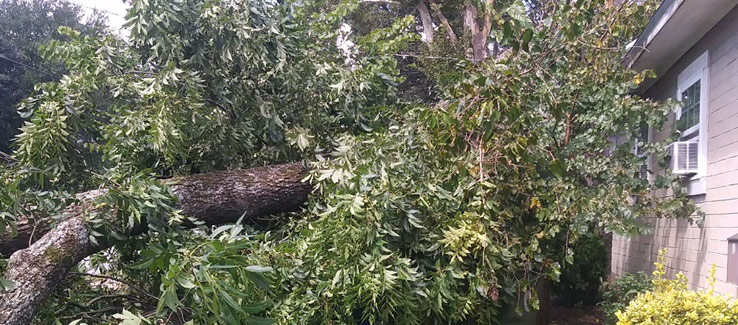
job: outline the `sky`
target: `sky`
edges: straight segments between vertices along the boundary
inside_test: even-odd
[[[71,2],[81,5],[84,11],[88,14],[92,12],[95,8],[108,16],[108,24],[113,31],[121,36],[127,36],[128,32],[122,29],[122,25],[124,24],[126,11],[129,6],[129,4],[124,3],[123,0],[68,0]]]

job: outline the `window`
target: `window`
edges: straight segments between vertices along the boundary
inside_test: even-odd
[[[696,152],[690,152],[691,155],[696,155],[697,167],[697,172],[686,179],[688,195],[697,195],[706,193],[705,176],[707,172],[707,127],[708,109],[709,69],[708,54],[706,51],[696,59],[678,75],[676,98],[681,101],[681,105],[676,114],[676,128],[680,133],[680,141],[690,142],[690,148],[696,147]]]
[[[644,145],[650,141],[649,132],[649,126],[646,124],[642,124],[639,128],[639,133],[635,140],[634,149],[634,153],[636,156],[643,157],[645,156]]]
[[[681,100],[683,104],[678,122],[678,130],[682,132],[683,135],[694,132],[698,129],[700,120],[700,99],[701,81],[699,80],[681,93]]]
[[[644,123],[639,127],[639,131],[638,135],[634,141],[633,153],[637,156],[643,160],[643,162],[640,166],[639,177],[646,180],[649,180],[648,161],[648,156],[644,149],[644,145],[651,141],[650,136],[650,129],[648,125]]]

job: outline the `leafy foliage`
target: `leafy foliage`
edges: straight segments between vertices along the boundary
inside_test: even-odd
[[[258,265],[258,261],[247,252],[254,250],[256,239],[246,233],[240,224],[221,226],[208,235],[197,236],[186,240],[172,236],[151,244],[141,252],[141,260],[130,268],[135,269],[145,269],[154,274],[161,274],[160,290],[162,294],[157,307],[158,312],[166,308],[177,312],[181,307],[194,319],[207,323],[223,322],[229,324],[257,324],[272,323],[271,319],[255,316],[261,314],[272,305],[271,300],[262,300],[270,286],[268,279],[265,275],[273,271],[271,267]]]
[[[97,312],[95,317],[135,322],[254,323],[494,323],[504,306],[537,307],[536,282],[546,278],[558,280],[563,265],[577,260],[572,246],[595,231],[638,234],[648,230],[638,221],[642,216],[685,217],[695,210],[672,175],[654,175],[654,183],[638,177],[642,160],[631,151],[640,124],[660,128],[675,105],[650,102],[630,93],[647,74],[624,70],[620,60],[626,45],[645,21],[654,4],[605,7],[602,0],[548,2],[541,24],[532,25],[521,1],[500,1],[500,8],[486,8],[498,29],[492,32],[504,54],[476,65],[463,59],[425,71],[438,87],[438,99],[402,97],[397,88],[404,80],[396,55],[417,42],[413,17],[401,17],[354,35],[345,21],[363,7],[358,1],[295,2],[206,0],[134,0],[127,17],[132,36],[128,42],[109,36],[91,37],[69,28],[58,29],[69,41],[53,41],[40,50],[45,57],[64,64],[68,72],[58,83],[45,83],[20,107],[28,118],[4,182],[13,185],[3,205],[32,206],[22,196],[48,192],[53,202],[73,202],[67,193],[104,188],[88,221],[95,240],[116,241],[115,259],[96,255],[78,271],[104,270],[158,295],[158,307],[119,302],[117,312]],[[306,180],[315,184],[315,194],[299,217],[270,233],[239,224],[213,229],[184,230],[179,226],[188,218],[175,209],[175,200],[158,178],[303,159],[312,169]],[[144,238],[125,238],[126,231],[146,220],[149,228]],[[647,153],[665,160],[664,143],[642,144]],[[662,199],[650,195],[654,189],[675,189],[676,196]],[[58,214],[59,208],[48,208],[48,215]],[[98,217],[113,212],[116,219]],[[58,298],[49,305],[66,303]]]
[[[629,145],[613,147],[612,134],[633,134],[632,124],[649,123],[658,129],[672,106],[654,104],[630,95],[640,75],[620,68],[619,53],[606,48],[620,48],[634,31],[630,25],[618,25],[616,32],[605,28],[620,15],[634,17],[645,14],[643,6],[602,12],[602,2],[585,2],[554,8],[546,27],[531,34],[522,26],[503,40],[513,48],[509,57],[483,67],[471,66],[457,75],[442,104],[434,107],[411,107],[393,114],[387,127],[365,135],[340,137],[336,149],[318,157],[311,179],[325,196],[311,205],[312,216],[287,252],[299,256],[294,269],[286,274],[290,293],[277,311],[285,322],[297,315],[308,322],[375,322],[422,323],[431,320],[493,322],[502,302],[537,305],[533,286],[542,276],[558,280],[562,265],[575,259],[570,245],[596,228],[632,234],[642,230],[637,220],[646,214],[687,215],[692,211],[683,196],[662,200],[652,197],[649,191],[670,184],[666,175],[658,175],[659,182],[651,183],[636,177],[638,162]],[[660,144],[648,148],[658,155]]]
[[[665,260],[666,250],[661,250],[659,254],[659,261],[655,263],[655,270],[653,274],[653,289],[644,293],[640,293],[625,309],[616,313],[618,324],[624,325],[635,324],[735,324],[738,320],[738,303],[732,298],[716,294],[714,290],[716,268],[714,264],[708,279],[711,289],[702,293],[690,290],[686,276],[682,273],[678,273],[675,279],[665,279]]]
[[[599,292],[600,287],[603,282],[610,274],[610,251],[606,244],[607,238],[601,234],[596,233],[583,235],[572,247],[574,258],[573,263],[562,265],[561,275],[558,282],[553,284],[552,293],[556,301],[566,306],[573,306],[578,304],[589,305],[593,305],[601,300]]]
[[[329,136],[338,132],[359,133],[369,129],[371,115],[392,102],[394,85],[399,81],[393,56],[412,35],[405,32],[410,20],[404,19],[355,41],[365,52],[346,66],[343,54],[335,45],[341,15],[358,7],[358,2],[339,4],[330,16],[313,16],[307,7],[277,4],[270,1],[242,3],[221,1],[163,2],[135,1],[129,14],[132,46],[111,36],[91,37],[69,28],[58,29],[69,41],[52,41],[39,51],[48,59],[64,64],[68,72],[59,83],[39,84],[39,93],[25,101],[21,108],[29,119],[20,136],[14,158],[18,162],[9,168],[7,182],[22,184],[21,190],[69,199],[62,193],[105,187],[89,220],[94,242],[102,240],[118,242],[125,260],[163,258],[164,264],[158,262],[145,268],[149,274],[165,273],[160,279],[161,303],[155,314],[163,318],[184,313],[201,321],[239,324],[267,322],[255,316],[271,305],[263,302],[268,283],[256,261],[239,259],[253,240],[249,235],[221,241],[200,232],[184,232],[176,225],[187,216],[178,216],[171,194],[154,179],[160,177],[281,162],[299,158],[298,149],[310,139],[315,144],[332,146]],[[126,243],[125,231],[138,225],[146,219],[152,244]],[[111,270],[126,278],[136,279],[137,272],[116,266]],[[96,217],[113,211],[117,221]],[[309,21],[319,23],[324,29],[308,30]],[[20,195],[12,194],[13,202],[24,202]],[[178,275],[191,274],[184,283]],[[192,291],[195,282],[199,291]]]
[[[62,66],[50,65],[42,59],[38,52],[39,45],[51,40],[61,40],[65,37],[57,32],[57,28],[61,26],[71,27],[89,35],[97,35],[103,32],[105,25],[103,16],[98,13],[93,14],[83,23],[81,7],[65,1],[35,0],[8,0],[0,2],[0,152],[10,153],[10,142],[17,133],[22,121],[15,109],[22,99],[30,95],[36,83],[53,81],[57,81],[63,73]]]
[[[653,286],[650,277],[643,272],[630,273],[619,276],[610,282],[603,283],[601,290],[603,300],[599,304],[603,310],[609,323],[617,323],[616,312],[625,309],[630,303],[634,299],[640,294],[652,290]]]

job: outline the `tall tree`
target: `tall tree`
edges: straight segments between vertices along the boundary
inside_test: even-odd
[[[62,66],[45,62],[38,52],[38,47],[51,40],[60,40],[65,37],[56,31],[61,26],[67,26],[78,30],[87,35],[95,35],[103,32],[105,25],[104,16],[99,13],[95,13],[84,20],[81,6],[65,1],[43,0],[5,0],[0,3],[0,152],[10,153],[10,143],[21,127],[21,119],[16,109],[22,99],[30,95],[35,84],[58,80],[64,72]]]

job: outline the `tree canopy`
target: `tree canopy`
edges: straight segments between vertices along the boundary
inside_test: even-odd
[[[10,153],[9,145],[21,126],[22,119],[16,112],[16,108],[22,99],[30,95],[35,84],[43,82],[56,81],[64,74],[63,66],[47,64],[38,53],[38,46],[53,39],[61,40],[65,37],[57,32],[58,27],[63,26],[71,27],[85,34],[94,35],[101,34],[104,30],[105,24],[104,17],[98,13],[93,13],[90,17],[82,19],[81,7],[64,1],[35,0],[31,1],[15,0],[7,0],[0,3],[0,90],[0,152]]]
[[[687,217],[695,210],[672,175],[649,171],[651,178],[642,177],[643,157],[632,150],[635,143],[662,164],[668,162],[664,144],[638,140],[642,124],[660,129],[675,104],[651,102],[632,93],[649,72],[629,71],[620,63],[627,45],[640,31],[656,4],[627,2],[609,7],[604,0],[544,1],[447,1],[393,2],[327,1],[133,0],[127,18],[130,38],[125,40],[109,35],[87,35],[67,26],[58,29],[63,38],[41,46],[39,54],[67,71],[59,81],[43,83],[19,108],[26,118],[10,163],[3,166],[0,193],[0,233],[9,238],[23,232],[20,225],[44,223],[43,237],[26,249],[16,251],[9,260],[0,301],[23,289],[13,283],[21,257],[46,264],[71,264],[59,270],[65,279],[36,305],[38,323],[60,322],[265,324],[270,323],[495,323],[504,309],[538,308],[537,282],[558,279],[562,269],[576,257],[571,245],[598,230],[634,235],[648,230],[639,222],[643,216]],[[300,161],[306,172],[276,179],[267,191],[290,190],[296,178],[311,185],[312,193],[299,211],[269,208],[253,214],[248,199],[242,199],[243,220],[206,221],[224,215],[235,201],[219,200],[230,193],[259,193],[240,176],[221,172]],[[66,229],[85,229],[83,238],[56,241],[75,245],[50,248]],[[191,202],[227,202],[215,209],[188,209]],[[255,180],[285,167],[245,170]],[[449,44],[427,37],[432,24]],[[661,198],[652,194],[660,188],[675,194]],[[91,256],[79,264],[66,258]],[[181,184],[197,184],[184,192]],[[264,203],[285,204],[277,198]]]

